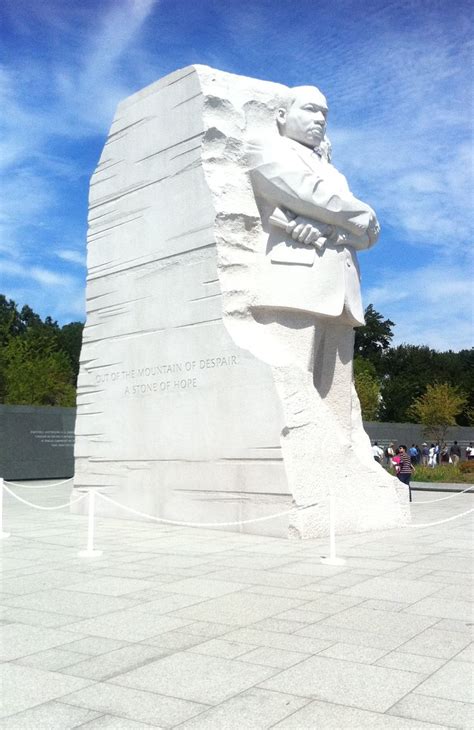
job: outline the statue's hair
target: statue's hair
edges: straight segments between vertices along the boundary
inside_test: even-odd
[[[281,100],[280,108],[285,108],[288,112],[295,102],[300,93],[310,89],[312,91],[316,89],[325,99],[324,95],[318,87],[307,85],[302,86],[298,86],[289,88],[288,92]]]

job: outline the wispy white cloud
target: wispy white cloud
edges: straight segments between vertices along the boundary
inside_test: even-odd
[[[75,15],[69,9],[55,3],[50,12],[40,13],[41,22],[61,28],[60,42],[53,59],[36,57],[33,72],[30,58],[23,62],[17,60],[15,65],[0,67],[0,100],[3,110],[3,164],[23,161],[29,154],[37,155],[54,136],[79,137],[104,132],[118,102],[130,89],[134,76],[134,69],[122,64],[125,55],[137,40],[144,22],[158,4],[158,0],[117,0],[112,3],[98,5],[96,12],[88,14],[88,23],[77,36],[75,45],[70,42],[70,36],[74,34]],[[35,76],[35,85],[44,90],[44,105],[31,92],[32,72]]]
[[[56,271],[45,267],[23,263],[8,258],[0,259],[0,269],[2,273],[2,283],[1,292],[21,306],[26,303],[44,316],[47,314],[60,321],[67,321],[71,319],[83,319],[85,309],[84,276]]]
[[[17,54],[15,63],[0,65],[0,166],[2,194],[0,201],[0,251],[6,257],[2,264],[2,291],[7,287],[17,293],[22,292],[27,303],[47,306],[43,313],[75,312],[83,314],[83,279],[62,270],[84,263],[85,252],[71,248],[67,241],[77,239],[71,219],[64,211],[71,207],[68,197],[72,184],[91,173],[93,169],[83,170],[68,145],[86,144],[98,135],[105,135],[118,101],[133,90],[135,71],[132,60],[134,47],[139,46],[140,32],[159,0],[114,0],[87,7],[77,4],[67,4],[54,0],[31,4],[25,0],[5,0],[5,13],[11,25],[25,42],[23,55]],[[44,53],[34,52],[34,62],[27,49],[35,49],[34,26],[37,33],[51,39]],[[54,290],[61,291],[66,287],[71,293],[67,307],[62,293],[57,299]],[[61,271],[53,271],[52,254],[60,265]],[[51,245],[53,240],[62,240],[62,247]],[[81,213],[85,227],[86,209]]]
[[[447,265],[442,260],[412,269],[403,258],[402,263],[391,269],[387,268],[379,273],[377,285],[366,289],[364,300],[372,303],[377,310],[396,323],[394,331],[394,344],[409,343],[422,343],[439,350],[472,348],[472,336],[474,320],[472,293],[472,270],[457,266]]]
[[[75,279],[71,275],[56,272],[40,266],[25,266],[18,262],[6,259],[2,259],[0,263],[3,275],[14,279],[20,277],[23,283],[31,281],[47,287],[53,286],[57,287],[66,288],[74,284]]]
[[[86,257],[84,252],[76,250],[66,249],[63,249],[56,251],[56,255],[62,260],[84,266],[86,265]]]

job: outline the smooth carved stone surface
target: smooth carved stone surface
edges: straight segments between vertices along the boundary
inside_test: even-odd
[[[174,73],[121,102],[90,187],[87,310],[79,379],[75,487],[104,486],[116,501],[147,514],[194,523],[227,523],[225,529],[280,536],[311,537],[328,533],[328,494],[338,496],[338,532],[354,532],[398,526],[406,521],[407,495],[373,460],[352,381],[352,325],[360,320],[356,251],[325,239],[325,247],[298,252],[303,262],[298,271],[277,252],[269,252],[269,226],[253,171],[264,157],[255,140],[264,137],[278,149],[281,138],[274,118],[289,90],[282,85],[228,74],[203,66],[192,66]],[[326,328],[317,317],[316,298],[302,305],[297,290],[311,285],[312,268],[326,256],[344,281],[328,304],[331,317],[343,306],[349,320]],[[288,510],[294,505],[314,507],[266,521],[250,521]],[[123,517],[127,513],[98,499],[99,513]],[[343,197],[350,196],[345,178],[327,163]],[[357,232],[356,216],[372,219],[366,209],[353,211],[350,224]],[[289,240],[282,232],[274,249],[285,247]],[[310,351],[316,371],[302,366]],[[278,308],[278,291],[283,299],[284,314]],[[334,212],[325,214],[328,223],[336,221]],[[315,284],[320,299],[326,285]],[[340,206],[331,197],[327,210]],[[345,305],[352,290],[355,303]]]

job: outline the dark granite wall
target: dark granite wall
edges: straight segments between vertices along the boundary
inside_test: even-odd
[[[76,408],[0,405],[0,477],[9,480],[68,478],[74,476],[74,429]],[[420,445],[429,439],[424,436],[422,426],[415,424],[365,422],[364,426],[372,441],[377,440],[380,446],[384,447],[392,441],[396,444],[405,443],[409,446],[413,443]],[[474,442],[474,429],[465,427],[453,427],[448,430],[447,442],[449,446],[456,438],[461,448],[463,457],[465,448],[469,442]]]
[[[72,477],[74,473],[74,429],[76,408],[0,405],[0,476],[7,480],[66,478]]]
[[[424,434],[422,425],[410,423],[393,423],[371,422],[364,422],[364,426],[372,441],[377,440],[380,446],[384,447],[391,442],[397,445],[401,444],[405,444],[409,447],[414,443],[421,446],[423,442],[430,444],[433,440]],[[465,448],[470,442],[474,442],[474,428],[466,427],[456,426],[448,428],[446,443],[450,446],[454,440],[457,440],[462,452],[462,459],[465,459]]]

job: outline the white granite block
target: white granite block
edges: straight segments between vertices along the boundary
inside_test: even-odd
[[[226,634],[224,638],[227,641],[248,644],[251,648],[256,646],[280,649],[286,651],[295,651],[301,653],[310,653],[315,654],[336,642],[331,640],[315,639],[299,636],[294,634],[288,635],[274,632],[258,630],[251,627],[237,629]]]
[[[189,648],[190,652],[229,659],[233,659],[251,653],[253,649],[250,645],[230,642],[223,639],[211,639],[211,640],[200,643],[196,646]]]
[[[82,593],[66,590],[54,589],[49,591],[39,591],[26,595],[4,599],[5,605],[21,608],[36,609],[40,611],[55,612],[78,617],[93,617],[134,606],[135,602],[124,597],[119,597],[104,595],[88,594],[87,601]]]
[[[147,723],[136,722],[127,718],[106,714],[108,715],[102,715],[96,719],[92,720],[81,725],[82,730],[146,730],[152,728],[160,728],[156,725],[151,725]]]
[[[272,727],[276,730],[315,730],[315,728],[324,728],[324,730],[364,730],[369,727],[378,730],[440,730],[449,726],[440,725],[434,720],[434,724],[382,714],[378,712],[371,712],[354,708],[326,702],[314,701]]]
[[[382,666],[420,673],[421,674],[428,675],[434,672],[444,664],[445,660],[438,658],[406,653],[399,650],[387,654],[378,660],[375,664]]]
[[[70,591],[76,591],[81,593],[96,594],[111,596],[120,596],[130,594],[140,590],[149,589],[153,587],[153,583],[149,581],[120,577],[111,577],[107,575],[105,576],[95,577],[89,580],[76,583],[68,588]]]
[[[57,671],[63,668],[81,661],[85,658],[84,654],[63,649],[55,648],[22,657],[15,659],[15,663],[24,666],[29,666],[50,671]]]
[[[90,657],[82,657],[80,661],[77,660],[62,668],[61,672],[70,676],[84,677],[98,681],[105,681],[120,674],[130,671],[150,661],[152,661],[168,653],[165,649],[138,644],[124,647],[111,652]]]
[[[322,656],[367,664],[371,664],[375,662],[388,652],[385,648],[381,649],[367,646],[367,647],[355,644],[343,643],[337,643],[320,652],[319,655]],[[410,667],[407,665],[393,668],[410,670]],[[384,664],[380,662],[384,666],[391,666]]]
[[[194,702],[217,704],[222,702],[276,673],[277,669],[247,664],[233,660],[182,652],[159,660],[115,678],[110,682],[122,686],[145,690]]]
[[[245,691],[239,695],[224,702],[219,706],[206,711],[192,719],[187,721],[181,726],[182,730],[253,730],[273,727],[274,723],[291,714],[306,704],[308,700],[281,693],[270,692],[256,688]]]
[[[384,712],[398,700],[419,684],[419,675],[414,673],[324,657],[318,655],[310,658],[289,669],[284,670],[274,677],[258,685],[264,688],[336,703],[343,697],[346,704],[363,709]]]
[[[104,713],[108,713],[156,727],[172,727],[197,714],[207,709],[207,705],[183,700],[178,698],[160,695],[153,691],[148,692],[103,682],[62,697],[61,701],[69,705],[88,708]]]
[[[451,660],[428,678],[427,680],[414,689],[415,694],[419,694],[462,702],[467,702],[474,703],[474,697],[473,676],[472,667],[470,663]]]
[[[6,717],[57,698],[91,684],[90,680],[67,676],[51,671],[44,671],[37,668],[20,666],[12,663],[7,663],[0,666],[0,681],[2,689],[2,705],[0,709],[0,717]]]
[[[436,584],[421,580],[406,580],[390,577],[376,577],[362,582],[343,591],[345,595],[361,596],[374,599],[393,601],[397,602],[401,599],[406,602],[412,603],[432,594],[437,593],[439,589]]]
[[[443,699],[431,696],[426,696],[410,693],[388,710],[389,714],[398,717],[411,718],[415,721],[426,723],[442,723],[442,726],[458,728],[465,730],[473,726],[473,708],[470,703],[466,703]]]
[[[435,619],[430,617],[410,615],[406,613],[371,610],[360,606],[356,606],[332,615],[319,624],[321,625],[338,626],[342,628],[358,630],[399,637],[407,640],[435,623]]]
[[[474,621],[474,605],[469,601],[443,599],[432,596],[428,598],[425,598],[410,606],[405,610],[411,614],[415,614],[425,616],[433,616],[440,619],[444,618],[472,622]]]
[[[0,656],[2,661],[8,661],[49,649],[65,645],[75,640],[73,633],[62,631],[55,629],[11,623],[3,627],[2,632],[2,641],[0,651]]]
[[[441,630],[439,622],[433,628],[429,628],[399,646],[398,651],[427,656],[449,659],[453,657],[470,644],[470,636],[463,632],[447,631]]]
[[[220,623],[232,625],[240,625],[249,624],[273,616],[281,611],[302,605],[299,599],[289,599],[274,597],[264,597],[254,594],[236,592],[215,598],[178,610],[173,614],[179,618],[200,621],[210,621],[217,616]]]
[[[142,641],[168,631],[186,626],[191,621],[178,618],[154,614],[139,613],[134,611],[123,610],[106,615],[77,622],[69,627],[71,632],[130,642]]]
[[[57,701],[50,701],[7,717],[0,719],[0,727],[3,730],[51,730],[54,728],[61,728],[61,730],[72,730],[101,715],[98,712],[87,708],[82,708],[70,706]]]
[[[311,654],[266,647],[259,647],[240,657],[240,661],[260,665],[284,669],[292,666],[308,658]]]

